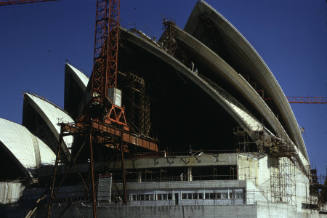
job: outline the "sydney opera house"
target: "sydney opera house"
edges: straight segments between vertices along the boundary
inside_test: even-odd
[[[127,120],[131,129],[145,136],[150,136],[158,140],[160,153],[155,154],[135,151],[133,155],[125,155],[128,204],[121,203],[122,184],[119,158],[113,158],[101,148],[95,149],[97,179],[98,217],[284,217],[327,217],[323,200],[314,186],[308,154],[296,119],[285,95],[273,74],[255,49],[230,22],[204,1],[197,1],[183,30],[170,22],[159,41],[155,41],[139,30],[128,30],[121,27],[119,58],[119,87],[122,91],[122,103],[126,108]],[[89,78],[70,63],[65,64],[65,85],[64,110],[37,94],[25,93],[24,97],[22,125],[0,118],[0,142],[2,169],[0,188],[1,213],[9,217],[44,217],[46,213],[48,192],[57,150],[60,145],[66,160],[83,143],[83,139],[67,135],[61,142],[59,122],[74,122],[83,108],[88,87]],[[72,176],[59,187],[53,207],[53,217],[93,217],[86,185],[79,177],[88,177],[88,164],[80,164],[68,172]],[[59,176],[65,176],[65,166],[60,165]],[[106,173],[112,176],[104,178],[100,176]]]

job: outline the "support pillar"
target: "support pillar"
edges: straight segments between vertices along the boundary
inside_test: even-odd
[[[193,167],[188,167],[187,170],[187,181],[193,181],[192,168]]]

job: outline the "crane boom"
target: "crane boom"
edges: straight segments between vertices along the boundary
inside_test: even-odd
[[[5,1],[0,1],[0,6],[4,6],[15,5],[22,4],[37,3],[44,2],[55,1],[57,0],[9,0]]]
[[[287,96],[289,103],[294,103],[311,104],[327,104],[327,97],[298,97],[290,96],[292,97],[288,97]]]

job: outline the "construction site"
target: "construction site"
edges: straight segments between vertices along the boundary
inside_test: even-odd
[[[120,0],[96,0],[96,16],[93,67],[90,77],[78,69],[78,63],[65,63],[64,78],[64,109],[37,94],[29,92],[24,93],[22,124],[0,118],[0,144],[1,166],[6,168],[0,176],[0,217],[86,217],[157,218],[161,217],[182,218],[244,217],[248,218],[327,217],[327,178],[317,176],[317,171],[311,167],[307,150],[298,123],[290,106],[290,102],[306,101],[306,99],[288,99],[265,62],[243,35],[222,15],[204,1],[197,1],[183,29],[166,18],[163,22],[164,29],[160,38],[156,41],[137,28],[126,29],[120,25]],[[0,1],[0,6],[13,4],[42,2],[44,1]],[[327,103],[327,99],[307,99],[315,103]]]

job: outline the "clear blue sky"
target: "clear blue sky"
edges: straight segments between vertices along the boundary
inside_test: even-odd
[[[64,64],[66,59],[89,75],[92,67],[93,45],[95,14],[95,0],[60,0],[55,2],[4,7],[0,7],[0,117],[21,123],[23,95],[25,91],[36,93],[47,98],[58,105],[63,106],[64,88]],[[266,62],[276,77],[287,96],[327,96],[327,4],[325,0],[218,0],[206,1],[221,13],[249,40]],[[128,28],[134,27],[139,28],[149,35],[158,38],[162,31],[162,18],[172,19],[183,28],[190,13],[195,4],[196,0],[121,0],[121,25]],[[327,165],[327,105],[310,105],[298,104],[292,106],[300,126],[305,129],[304,136],[312,166],[317,167],[320,173],[324,172]]]

